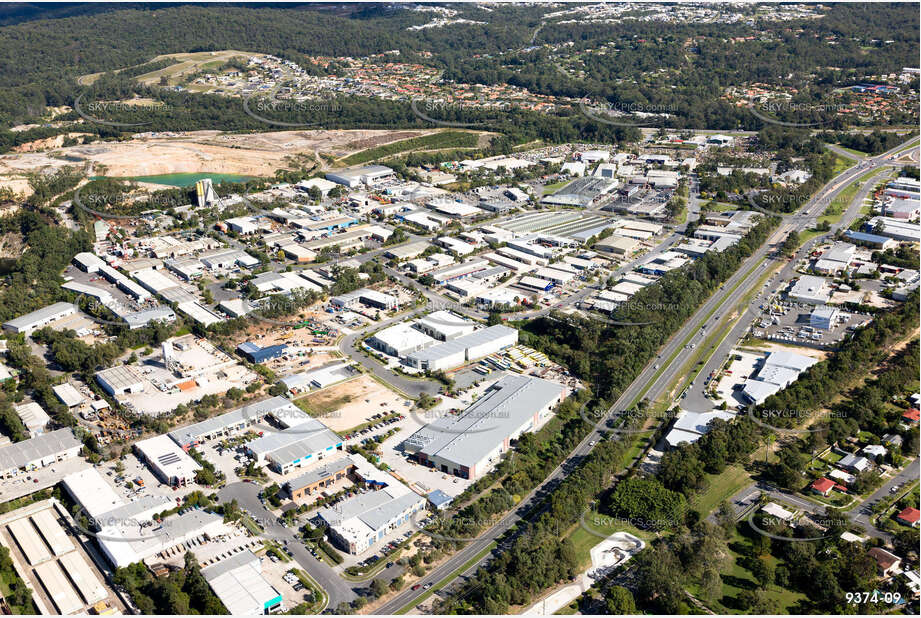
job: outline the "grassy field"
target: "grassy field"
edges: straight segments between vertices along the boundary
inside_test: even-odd
[[[451,148],[476,148],[479,137],[477,133],[464,131],[450,130],[411,138],[372,148],[355,153],[342,159],[341,163],[345,165],[357,165],[409,151],[416,150],[433,150]]]
[[[879,173],[879,170],[870,170],[857,178],[840,192],[837,197],[835,197],[819,219],[820,222],[826,222],[830,224],[837,223],[846,211],[856,196],[859,190],[870,177]]]
[[[864,152],[854,149],[842,146],[838,146],[845,151],[855,155],[859,157],[864,157],[868,156],[868,153]]]
[[[566,180],[546,185],[543,188],[543,195],[553,194],[560,189],[568,184],[569,184],[570,180]]]
[[[728,466],[720,475],[706,475],[707,487],[706,491],[696,496],[691,503],[691,508],[704,517],[714,510],[722,501],[726,500],[751,483],[752,479],[746,470],[739,465]]]
[[[180,82],[183,75],[194,72],[217,68],[234,57],[244,59],[255,56],[260,58],[264,54],[233,50],[167,54],[157,56],[142,64],[149,64],[166,59],[175,60],[175,64],[159,70],[139,75],[135,79],[143,84],[152,85],[158,85],[161,77],[166,77],[169,85],[175,85]],[[82,85],[90,85],[100,77],[103,73],[95,73],[78,77],[78,82]],[[116,73],[133,67],[126,67],[115,71]]]
[[[579,560],[580,568],[587,568],[591,564],[590,552],[592,548],[603,540],[603,538],[617,532],[626,532],[634,535],[648,542],[655,537],[654,533],[636,528],[627,522],[616,519],[609,515],[604,515],[591,508],[585,515],[580,522],[568,536],[575,550]],[[593,534],[589,529],[597,533]]]
[[[723,581],[721,598],[709,604],[711,609],[718,613],[741,613],[734,602],[736,596],[744,589],[753,589],[757,587],[757,583],[751,572],[741,564],[743,555],[741,551],[750,545],[750,541],[736,531],[729,543],[730,553],[729,563],[721,569],[720,574]],[[792,609],[801,601],[806,599],[806,595],[775,585],[771,585],[765,590],[767,597],[778,602],[782,613],[798,613]],[[771,555],[761,558],[776,567],[780,561]],[[696,595],[698,591],[689,586],[690,591]]]
[[[836,175],[844,171],[855,164],[856,160],[851,158],[840,155],[836,155],[832,173]]]
[[[353,396],[349,394],[344,394],[341,396],[331,399],[327,399],[323,398],[323,393],[312,394],[293,401],[297,406],[305,412],[313,416],[324,416],[331,413],[352,401]]]

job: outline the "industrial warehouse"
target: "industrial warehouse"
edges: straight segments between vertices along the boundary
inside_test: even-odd
[[[378,470],[360,457],[350,459],[357,468],[353,472],[373,489],[356,495],[330,506],[319,509],[315,519],[329,526],[329,534],[332,541],[348,553],[358,554],[368,549],[398,527],[408,522],[413,514],[425,508],[426,499],[411,490],[388,473]]]
[[[247,405],[237,409],[173,431],[168,434],[173,441],[185,450],[196,447],[205,441],[221,436],[225,436],[255,424],[270,415],[279,422],[283,422],[285,418],[292,417],[302,418],[304,414],[300,409],[287,399],[275,396],[265,400]]]
[[[257,465],[266,464],[273,470],[283,475],[294,469],[316,462],[335,449],[341,449],[343,440],[321,422],[302,412],[300,417],[293,414],[286,416],[280,423],[286,427],[281,430],[266,431],[264,436],[245,444],[247,452],[254,457]]]
[[[41,614],[62,614],[111,613],[110,606],[120,607],[114,596],[102,583],[103,579],[61,522],[66,519],[65,508],[53,499],[32,504],[4,515],[0,521],[0,541],[10,549],[10,557],[33,591],[33,598]]]
[[[140,457],[163,482],[173,486],[181,486],[192,483],[196,473],[202,467],[166,435],[160,435],[135,443],[134,447]]]
[[[63,302],[58,302],[43,308],[21,316],[4,323],[3,329],[13,333],[23,333],[27,335],[38,329],[48,325],[60,319],[76,314],[78,310],[75,304]]]
[[[36,436],[30,439],[0,447],[0,476],[7,478],[77,456],[83,445],[74,435],[73,431],[67,427]]]
[[[498,381],[461,414],[444,416],[417,431],[403,442],[404,449],[422,463],[446,473],[468,479],[475,479],[484,474],[498,461],[501,454],[510,448],[510,443],[524,433],[536,429],[549,418],[553,410],[565,397],[565,389],[560,385],[543,379],[520,375],[508,375]]]
[[[244,550],[202,570],[202,575],[225,606],[231,615],[260,615],[269,614],[281,609],[282,595],[263,577],[260,565],[262,560],[250,550]]]
[[[404,364],[415,369],[432,371],[452,369],[469,361],[495,353],[502,349],[516,344],[518,340],[518,330],[502,325],[494,325],[448,341],[413,352],[403,359]]]

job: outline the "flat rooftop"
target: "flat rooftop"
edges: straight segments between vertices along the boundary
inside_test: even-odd
[[[450,415],[442,417],[420,429],[406,440],[407,445],[432,457],[436,456],[472,468],[527,422],[530,417],[562,395],[563,386],[549,381],[524,375],[507,375],[497,382],[459,416]]]

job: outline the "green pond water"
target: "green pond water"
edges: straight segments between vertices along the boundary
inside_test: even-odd
[[[115,180],[131,180],[139,182],[149,183],[177,187],[187,187],[192,186],[198,181],[207,178],[211,178],[213,183],[217,185],[224,181],[235,182],[244,182],[255,178],[256,177],[236,174],[216,173],[175,173],[168,174],[145,176],[121,177],[108,177]],[[100,179],[105,177],[92,177],[91,180]]]

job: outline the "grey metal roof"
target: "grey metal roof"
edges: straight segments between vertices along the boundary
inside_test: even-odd
[[[295,439],[280,447],[265,454],[279,465],[284,466],[292,463],[302,458],[322,451],[329,450],[342,443],[342,439],[326,427],[318,428],[305,435],[303,425],[286,430],[282,434],[293,432]]]
[[[168,510],[176,504],[169,497],[160,495],[146,495],[139,497],[135,502],[129,502],[101,514],[96,517],[101,526],[112,525],[115,523],[123,523],[136,517],[141,514],[154,509],[161,510]]]
[[[252,423],[263,418],[267,415],[281,411],[299,410],[293,403],[284,398],[276,396],[237,409],[173,431],[168,434],[179,446],[184,446],[196,441],[202,436],[215,433],[243,422]]]
[[[30,439],[8,445],[0,449],[0,470],[8,470],[15,469],[42,458],[61,453],[72,448],[81,446],[81,442],[75,437],[72,430],[68,428],[62,428]]]
[[[387,253],[400,259],[420,254],[431,244],[427,241],[417,241],[404,245],[391,247],[387,249]]]
[[[431,457],[436,456],[461,465],[472,467],[495,449],[539,410],[561,396],[563,386],[546,380],[522,375],[508,375],[501,379],[460,415],[442,417],[415,432],[405,443],[415,451],[420,451]]]
[[[4,326],[20,330],[28,328],[32,324],[49,319],[65,311],[76,313],[77,309],[75,304],[63,302],[58,302],[18,317],[5,323]]]
[[[331,507],[325,507],[319,510],[318,515],[331,526],[335,527],[352,518],[356,517],[371,529],[377,531],[384,527],[396,516],[425,498],[411,491],[406,492],[394,497],[387,487],[379,490],[360,494]]]
[[[267,432],[264,436],[250,442],[245,447],[259,456],[269,457],[279,465],[283,466],[309,455],[325,450],[329,450],[342,443],[342,439],[329,429],[321,422],[313,418],[308,418],[303,422],[282,431]]]
[[[170,321],[175,320],[176,316],[172,309],[168,307],[155,307],[155,308],[139,311],[122,316],[126,323],[132,328],[142,327],[155,320],[163,320]]]
[[[204,568],[201,572],[205,579],[209,581],[233,570],[259,560],[259,558],[250,550],[244,550],[219,561],[218,563]]]
[[[445,358],[466,350],[468,348],[478,346],[509,334],[517,332],[516,330],[504,325],[494,325],[437,345],[414,352],[407,357],[418,363]]]

